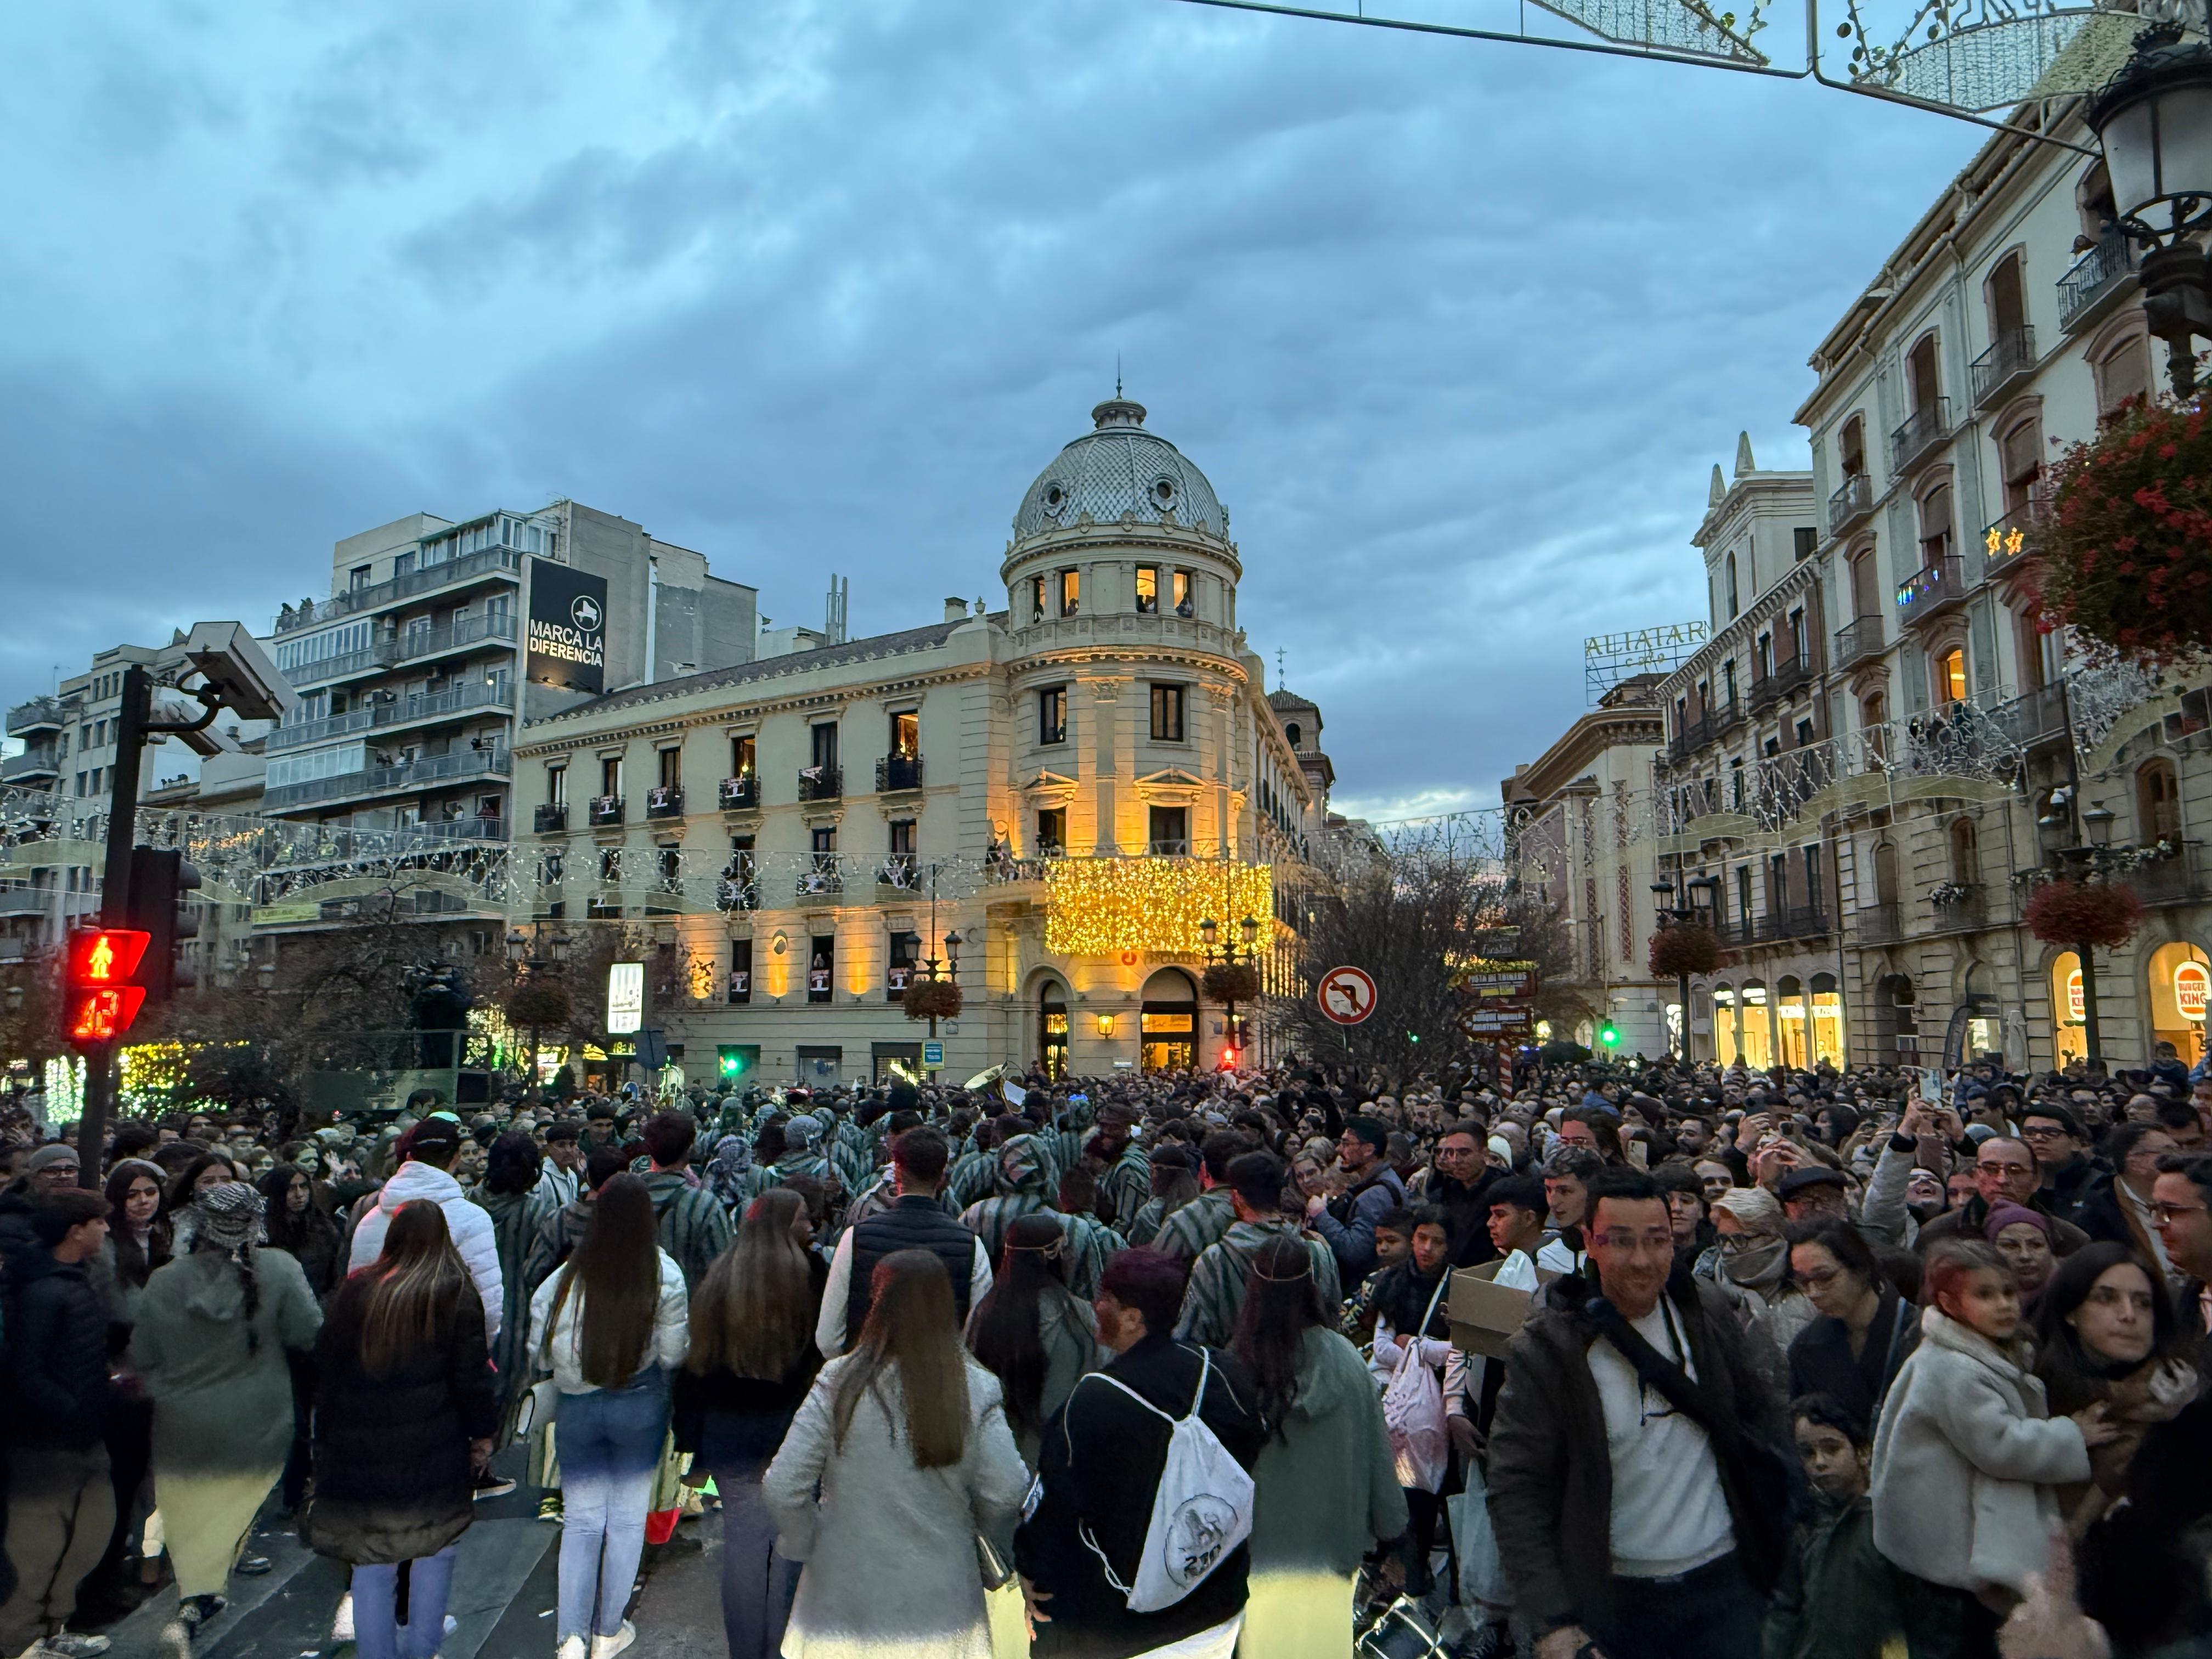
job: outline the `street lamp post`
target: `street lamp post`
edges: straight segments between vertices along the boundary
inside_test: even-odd
[[[560,969],[571,941],[565,931],[556,930],[548,936],[544,921],[532,921],[526,934],[520,926],[509,932],[505,943],[511,969],[524,985],[544,975],[549,975]],[[529,1084],[537,1084],[542,1026],[537,1018],[528,1025],[529,1044],[525,1075]]]
[[[1212,917],[1202,919],[1200,928],[1203,951],[1208,968],[1217,965],[1236,966],[1240,961],[1256,963],[1259,922],[1249,915],[1238,925],[1243,941],[1242,951],[1235,942],[1221,943],[1219,924]],[[1234,998],[1224,999],[1230,1048],[1242,1058],[1243,1046]]]
[[[1687,924],[1698,919],[1698,911],[1687,890],[1713,884],[1714,878],[1702,877],[1683,881],[1678,866],[1675,881],[1671,882],[1662,878],[1651,883],[1650,890],[1654,897],[1655,917],[1661,930],[1671,925]],[[1680,1012],[1680,1060],[1686,1070],[1691,1064],[1690,1046],[1690,999],[1689,975],[1686,971],[1678,974],[1678,1004]]]
[[[2183,41],[2181,27],[2167,21],[2138,32],[2132,57],[2091,101],[2086,115],[2103,149],[2120,232],[2147,248],[2140,270],[2148,329],[2168,343],[2168,375],[2176,397],[2186,399],[2197,391],[2194,337],[2212,337],[2212,278],[2199,235],[2212,221],[2212,46]]]
[[[2080,806],[2075,788],[2063,786],[2053,791],[2045,811],[2038,820],[2038,828],[2054,839],[2069,838],[2072,844],[2055,848],[2052,860],[2061,870],[2077,869],[2085,878],[2107,878],[2122,855],[2133,850],[2130,847],[2112,848],[2111,840],[2117,815],[2094,799],[2086,808]],[[2097,979],[2092,945],[2083,941],[2074,945],[2082,981],[2084,1060],[2093,1067],[2103,1064]]]

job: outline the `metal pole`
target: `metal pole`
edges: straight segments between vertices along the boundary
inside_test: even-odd
[[[2082,978],[2084,1008],[2085,1059],[2091,1066],[2102,1065],[2097,981],[2091,947],[2084,944],[2076,947]]]
[[[110,774],[111,788],[100,910],[101,924],[112,927],[126,926],[131,918],[131,870],[144,738],[151,711],[151,678],[143,667],[133,665],[124,671],[116,740],[116,757]],[[117,1085],[115,1044],[103,1042],[87,1050],[84,1098],[77,1139],[81,1184],[94,1190],[101,1187],[106,1124],[112,1114]]]

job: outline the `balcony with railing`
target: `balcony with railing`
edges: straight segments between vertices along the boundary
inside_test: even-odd
[[[511,775],[511,755],[503,745],[480,749],[472,748],[398,764],[374,768],[268,788],[264,795],[264,808],[273,810],[354,797],[396,793],[467,778]]]
[[[1832,537],[1842,535],[1873,510],[1873,491],[1870,477],[1863,471],[1846,474],[1841,485],[1829,498],[1827,514],[1828,530]]]
[[[369,707],[319,720],[277,726],[266,735],[264,750],[272,753],[320,743],[362,731],[388,728],[448,718],[481,709],[511,709],[515,706],[513,684],[503,678],[490,683],[473,682],[443,692],[381,697]]]
[[[1860,908],[1851,915],[1851,934],[1862,945],[1894,944],[1904,937],[1901,907],[1894,902]]]
[[[2137,257],[2130,240],[2115,229],[2083,253],[2056,283],[2061,328],[2070,333],[2099,321],[2119,295],[2132,286]]]
[[[594,828],[617,826],[625,822],[626,811],[625,798],[617,793],[592,798],[587,814],[590,825]]]
[[[1809,664],[1803,658],[1790,658],[1777,665],[1771,672],[1754,675],[1749,699],[1749,708],[1753,714],[1763,712],[1809,684],[1812,675]]]
[[[2000,399],[2033,371],[2038,362],[2033,326],[2025,325],[2001,331],[1990,347],[1972,361],[1971,376],[1976,408],[1984,407]]]
[[[921,889],[922,875],[915,855],[909,853],[890,854],[878,869],[876,879],[879,892],[888,896],[910,894]]]
[[[823,764],[801,769],[798,775],[798,798],[800,802],[830,801],[842,799],[842,768],[833,764]]]
[[[842,891],[842,873],[836,854],[815,854],[811,862],[799,872],[795,884],[795,896],[804,898],[837,894]]]
[[[287,607],[276,618],[275,631],[280,634],[335,618],[367,612],[424,593],[501,574],[519,580],[522,554],[509,549],[494,548],[428,565],[381,582],[342,591],[319,605],[308,602],[297,608]]]
[[[1930,893],[1932,916],[1931,932],[1942,933],[1978,931],[1988,926],[1988,893],[1983,884],[1948,881],[1939,884]]]
[[[1835,632],[1832,661],[1834,670],[1839,673],[1879,656],[1884,647],[1884,629],[1880,615],[1859,617]]]
[[[2025,750],[2044,743],[2063,741],[2066,732],[2066,709],[2063,690],[2057,684],[2035,688],[1990,709],[1989,719],[2014,746]]]
[[[2169,849],[2162,857],[2154,853],[2136,866],[2124,878],[2144,904],[2155,906],[2193,902],[2206,897],[2212,889],[2208,882],[2202,847],[2195,842],[2166,842],[2159,844]]]
[[[1724,736],[1741,726],[1747,717],[1744,705],[1732,696],[1711,708],[1708,714],[1715,737]]]
[[[414,627],[402,630],[397,637],[398,653],[395,661],[410,661],[442,654],[489,642],[514,641],[518,636],[517,622],[511,612],[497,612],[449,623],[442,627]]]
[[[1947,439],[1952,428],[1948,398],[1938,397],[1916,410],[1911,416],[1892,432],[1890,439],[1893,472],[1905,473],[1932,456]]]
[[[1898,587],[1896,598],[1901,623],[1907,627],[1917,626],[1964,603],[1966,594],[1961,562],[1956,556],[1945,556],[1921,569]]]
[[[887,793],[917,790],[923,787],[923,760],[921,756],[894,754],[878,760],[876,772],[876,787],[878,793]]]
[[[565,802],[543,803],[535,807],[533,816],[533,829],[538,834],[564,833],[568,827],[568,809]]]
[[[724,778],[718,786],[718,799],[720,808],[725,811],[752,810],[760,807],[759,781],[756,774],[748,773],[741,775]]]
[[[1984,574],[1986,580],[1996,580],[2009,578],[2026,568],[2032,555],[2032,531],[2045,522],[2050,501],[2040,490],[2030,493],[2025,503],[1985,526],[1983,540],[1984,552]]]
[[[9,737],[24,737],[39,732],[58,732],[67,721],[68,708],[64,700],[57,696],[47,696],[32,698],[9,709],[6,717],[6,732]]]
[[[646,810],[647,819],[661,819],[682,817],[684,811],[684,793],[679,786],[657,786],[647,790]]]
[[[283,671],[294,688],[385,670],[399,659],[400,647],[397,636],[387,636],[361,650],[342,655],[323,658]]]
[[[42,747],[27,750],[22,754],[0,760],[0,784],[25,785],[58,778],[60,767],[51,749]]]
[[[1771,909],[1757,919],[1756,934],[1759,940],[1768,942],[1820,937],[1831,931],[1825,910],[1820,906],[1798,906]]]

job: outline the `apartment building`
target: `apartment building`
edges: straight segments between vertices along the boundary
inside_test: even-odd
[[[903,1017],[902,994],[933,960],[963,988],[963,1013],[939,1028],[944,1073],[957,1079],[1000,1063],[1080,1073],[1212,1066],[1237,1041],[1228,1011],[1201,996],[1209,919],[1221,947],[1256,948],[1267,988],[1287,985],[1298,895],[1328,818],[1320,710],[1289,692],[1271,696],[1236,617],[1241,558],[1210,482],[1176,447],[1145,428],[1142,406],[1113,399],[1024,492],[990,600],[947,599],[939,620],[853,641],[804,641],[776,657],[628,689],[527,721],[516,741],[515,794],[529,830],[516,917],[559,931],[599,919],[647,929],[667,994],[647,1014],[696,1077],[724,1058],[766,1079],[824,1084],[924,1069],[926,1029]]]
[[[1813,353],[1819,384],[1796,415],[1809,434],[1814,544],[1780,577],[1790,594],[1759,613],[1805,611],[1803,685],[1746,752],[1702,741],[1717,723],[1696,684],[1669,685],[1669,781],[1658,824],[1729,931],[1729,960],[1696,991],[1711,1003],[1713,1054],[1755,1064],[1795,1060],[1788,986],[1804,988],[1819,1031],[1818,975],[1832,974],[1844,1049],[1857,1062],[1949,1060],[2001,1047],[2014,1064],[2048,1066],[2083,1051],[2083,983],[2078,959],[2035,942],[2019,921],[2034,880],[2108,824],[2106,865],[2150,906],[2150,923],[2132,944],[2095,966],[2106,1058],[2136,1065],[2162,1039],[2192,1058],[2203,1053],[2209,889],[2191,827],[2212,805],[2212,771],[2200,757],[2212,707],[2188,675],[2151,677],[2087,664],[2038,623],[2030,580],[2034,525],[2056,447],[2093,435],[2101,417],[2154,383],[2130,245],[2118,234],[2102,162],[2039,138],[2030,108],[2022,131],[1996,134],[1935,203]],[[1833,904],[1816,922],[1817,962],[1759,958],[1742,932],[1785,931],[1802,902]],[[2059,111],[2049,136],[2095,151],[2077,112]]]

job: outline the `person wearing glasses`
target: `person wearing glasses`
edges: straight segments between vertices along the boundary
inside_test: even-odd
[[[2160,1158],[2148,1212],[2175,1274],[2183,1280],[2178,1297],[2178,1322],[2197,1350],[2199,1371],[2212,1374],[2212,1343],[2206,1340],[2207,1329],[2212,1329],[2212,1213],[2208,1213],[2208,1198],[2212,1196],[2212,1158],[2172,1154]]]
[[[2051,1214],[2078,1224],[2081,1212],[2112,1180],[2112,1170],[2088,1153],[2090,1139],[2081,1122],[2067,1106],[2045,1099],[2027,1106],[2021,1119],[2021,1137],[2036,1158],[2039,1191]]]

